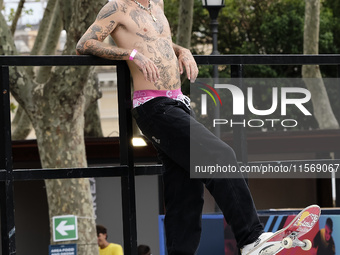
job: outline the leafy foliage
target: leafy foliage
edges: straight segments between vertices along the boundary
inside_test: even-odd
[[[9,23],[13,21],[15,14],[16,10],[14,8],[10,8],[10,10],[9,14],[5,17],[7,22]],[[34,13],[33,9],[26,9],[24,8],[22,12],[22,16],[25,15],[34,15]],[[3,6],[2,9],[5,10],[5,6]]]

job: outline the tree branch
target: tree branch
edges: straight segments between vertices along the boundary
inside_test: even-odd
[[[34,85],[34,82],[26,77],[24,68],[15,66],[9,68],[10,74],[10,86],[11,92],[19,104],[20,104],[27,110],[24,105],[32,101],[32,97],[30,95]],[[18,55],[17,50],[15,46],[13,37],[1,12],[0,13],[0,55]]]
[[[14,35],[17,25],[17,23],[20,17],[24,6],[25,0],[20,0],[20,3],[19,1],[18,6],[12,22],[10,30],[11,30],[11,34]]]
[[[38,33],[35,39],[35,41],[32,49],[30,55],[39,55],[47,38],[46,35],[47,34],[49,29],[50,29],[51,19],[52,21],[51,17],[55,8],[56,4],[58,0],[49,0],[45,9],[43,17],[39,27]],[[31,78],[34,78],[35,74],[34,73],[34,67],[31,66],[26,68],[27,75]]]
[[[44,42],[43,46],[41,50],[42,55],[48,55],[55,54],[58,44],[60,36],[63,26],[62,18],[60,14],[60,8],[59,1],[58,1],[54,9],[51,19],[50,24],[50,28],[45,36],[47,38]],[[40,67],[36,78],[36,82],[39,83],[43,83],[47,81],[49,77],[51,68],[53,67],[49,66],[42,66],[44,67]]]

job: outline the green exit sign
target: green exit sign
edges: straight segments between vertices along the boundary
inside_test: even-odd
[[[62,241],[77,240],[78,238],[77,220],[77,216],[71,215],[66,215],[62,216],[56,216],[52,218],[53,222],[53,238],[54,242]]]

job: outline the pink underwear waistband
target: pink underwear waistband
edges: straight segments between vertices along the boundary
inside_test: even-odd
[[[159,97],[168,97],[173,99],[177,99],[183,95],[180,88],[179,89],[173,90],[143,90],[135,91],[133,95],[133,108],[137,107],[141,105],[154,98]]]
[[[143,97],[159,97],[163,96],[164,97],[177,98],[178,95],[182,94],[180,87],[179,89],[173,90],[142,90],[136,91],[134,92],[133,99],[137,99]]]

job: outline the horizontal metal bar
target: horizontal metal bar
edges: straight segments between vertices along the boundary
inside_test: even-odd
[[[119,177],[128,175],[128,166],[123,165],[121,166],[109,166],[99,167],[77,168],[50,169],[23,169],[13,170],[13,181],[26,180],[32,180],[55,179],[80,178],[101,177]],[[162,165],[138,165],[134,167],[136,176],[145,175],[161,175],[163,170]],[[2,169],[0,171],[0,181],[6,181],[6,171]]]
[[[313,65],[311,64],[319,65],[336,65],[340,63],[340,55],[336,54],[307,55],[298,54],[290,55],[276,54],[274,55],[213,55],[207,56],[203,55],[195,56],[196,64],[203,65],[256,65],[260,64],[265,65]]]
[[[114,66],[124,64],[124,61],[110,60],[106,59],[88,55],[76,56],[78,55],[50,55],[38,56],[0,56],[0,66],[88,66],[105,65],[109,65]]]
[[[103,177],[119,177],[128,175],[128,166],[123,165],[121,166],[111,166],[99,167],[60,169],[22,169],[13,171],[13,181],[26,180],[58,179],[75,178]],[[309,165],[314,164],[340,164],[340,159],[318,159],[314,160],[295,160],[273,161],[249,162],[245,165],[252,166],[258,166],[264,164],[288,166],[292,164],[298,165],[309,164]],[[136,176],[147,175],[161,175],[163,172],[163,166],[159,164],[155,165],[138,165],[134,166],[135,174]],[[6,171],[2,169],[0,172],[0,181],[6,181]],[[243,165],[243,162],[238,164]],[[337,171],[340,171],[338,168]]]
[[[157,164],[159,165],[141,165],[135,166],[135,174],[136,176],[145,175],[161,175],[163,172],[163,165]]]
[[[269,55],[194,55],[197,64],[202,65],[239,65],[237,64],[250,65],[260,64],[267,65],[302,65],[311,64],[324,65],[336,65],[340,64],[340,54],[334,54],[306,55],[300,54],[273,54]],[[0,65],[9,66],[76,66],[99,65],[120,65],[125,61],[109,60],[94,56],[86,55],[79,56],[77,55],[51,55],[45,56],[0,56]]]
[[[117,177],[127,175],[127,166],[110,166],[108,167],[100,167],[78,168],[74,168],[52,169],[25,169],[13,170],[13,180],[17,181],[20,180],[32,180],[55,179],[78,178],[101,177]],[[1,170],[0,175],[0,180],[4,180],[4,174]]]

